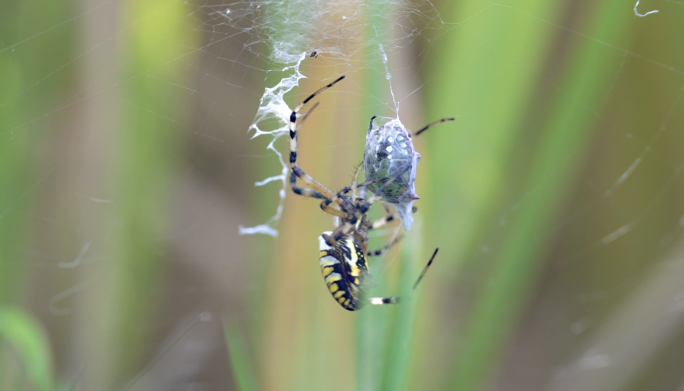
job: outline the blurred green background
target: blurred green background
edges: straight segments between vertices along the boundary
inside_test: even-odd
[[[570,0],[366,2],[114,0],[6,0],[0,4],[0,390],[424,390],[684,390],[684,132],[684,3],[667,0],[643,1],[638,11],[660,11],[641,18],[630,2],[611,0]],[[371,115],[395,116],[396,100],[403,123],[412,130],[441,117],[458,117],[414,139],[420,154],[416,223],[397,250],[371,262],[378,296],[411,295],[402,305],[367,308],[355,314],[343,310],[329,298],[317,264],[317,236],[334,225],[313,200],[286,196],[277,236],[240,236],[238,226],[256,226],[272,217],[278,205],[279,181],[255,188],[254,183],[282,172],[278,157],[266,148],[271,139],[248,133],[264,91],[292,73],[275,55],[316,51],[320,56],[303,60],[300,70],[306,77],[285,99],[290,108],[341,73],[348,77],[318,98],[320,105],[307,120],[299,135],[299,166],[334,190],[348,185],[362,157],[366,126]],[[436,246],[441,249],[433,267],[414,295],[409,287]],[[379,247],[400,228],[395,225],[371,236],[371,248]],[[273,145],[286,152],[286,138]]]

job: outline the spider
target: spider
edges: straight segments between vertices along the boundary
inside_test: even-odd
[[[312,99],[346,77],[342,76],[331,83],[319,89],[308,97],[293,110],[290,116],[290,187],[295,194],[322,200],[320,206],[322,210],[337,217],[338,224],[335,230],[323,232],[319,237],[319,253],[320,267],[328,289],[336,301],[345,309],[352,311],[360,310],[367,302],[374,305],[395,304],[400,300],[396,297],[368,297],[368,292],[373,284],[366,257],[382,255],[401,239],[397,238],[391,240],[381,249],[368,251],[368,231],[383,226],[395,218],[394,214],[385,217],[373,222],[369,220],[366,214],[372,204],[381,200],[381,196],[373,196],[367,199],[365,195],[367,186],[384,180],[383,185],[378,188],[378,195],[405,172],[400,172],[392,178],[375,178],[359,184],[355,182],[336,193],[333,192],[314,179],[297,166],[297,113]],[[414,290],[426,273],[437,253],[436,249],[414,285]],[[301,180],[311,188],[297,187],[297,179]],[[356,189],[360,192],[359,197],[347,195]]]

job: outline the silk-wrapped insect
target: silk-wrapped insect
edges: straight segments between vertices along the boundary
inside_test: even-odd
[[[413,223],[413,203],[420,197],[416,194],[415,187],[416,171],[421,156],[415,149],[412,141],[412,133],[397,119],[373,116],[370,121],[366,141],[363,163],[366,181],[373,181],[384,178],[398,178],[385,187],[385,181],[374,182],[367,188],[393,206],[404,227],[408,231]],[[418,135],[431,127],[446,121],[453,121],[455,118],[444,118],[427,125],[417,131],[413,135]]]

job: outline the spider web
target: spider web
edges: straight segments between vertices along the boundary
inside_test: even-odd
[[[235,379],[223,372],[228,366],[219,321],[225,315],[244,323],[267,321],[268,279],[273,245],[284,254],[315,259],[315,248],[297,249],[237,234],[261,233],[275,238],[300,201],[287,198],[287,120],[292,108],[314,90],[344,73],[348,79],[320,97],[321,106],[312,113],[302,137],[318,140],[316,146],[301,144],[301,154],[313,176],[331,179],[331,186],[346,186],[363,149],[349,134],[366,131],[369,114],[398,117],[413,129],[437,118],[426,118],[423,97],[448,74],[428,74],[424,66],[440,42],[457,37],[484,49],[493,61],[509,61],[514,66],[533,66],[533,61],[497,44],[499,25],[473,30],[474,21],[496,17],[544,25],[556,48],[591,43],[599,53],[618,53],[622,59],[609,73],[613,79],[598,101],[577,110],[594,116],[583,166],[577,173],[557,172],[575,186],[562,193],[562,212],[535,240],[551,243],[528,307],[490,388],[495,389],[569,389],[583,383],[602,390],[622,388],[627,369],[641,368],[640,384],[650,385],[662,362],[681,362],[682,356],[663,348],[666,344],[681,348],[682,291],[679,285],[684,221],[681,137],[684,73],[678,32],[662,26],[684,18],[684,3],[671,0],[624,2],[624,18],[633,19],[629,38],[617,43],[585,31],[582,17],[590,2],[573,2],[553,20],[529,11],[524,3],[482,1],[455,17],[449,2],[249,1],[169,1],[139,8],[109,1],[47,4],[7,2],[0,35],[0,136],[3,186],[0,213],[4,250],[0,264],[5,302],[19,304],[41,319],[53,344],[56,376],[65,383],[82,385],[84,389],[229,389]],[[508,182],[511,198],[486,210],[478,234],[459,231],[458,225],[474,218],[463,208],[452,225],[429,231],[448,262],[460,264],[444,274],[440,290],[430,298],[446,310],[434,332],[442,341],[420,340],[439,362],[419,364],[420,372],[436,374],[432,388],[447,384],[453,361],[450,329],[465,330],[460,320],[490,280],[487,275],[521,211],[547,194],[542,183],[517,183],[517,177],[481,178],[477,174],[488,167],[472,167],[445,181],[462,183],[462,195],[487,180]],[[477,97],[443,116],[466,116],[482,123],[494,115],[486,98]],[[422,145],[424,181],[434,187],[441,179],[430,175],[429,156],[445,156],[453,146],[441,145],[437,134]],[[133,66],[127,50],[133,33],[152,41],[149,58]],[[536,88],[569,97],[552,71],[534,76]],[[433,192],[435,198],[418,201],[427,212],[465,199],[457,194]],[[537,143],[539,135],[519,132],[519,152],[512,154],[510,166],[527,163],[526,148]],[[495,147],[469,144],[485,127],[458,128],[458,142],[478,152]],[[309,224],[320,232],[332,226],[326,216],[306,217],[293,230]],[[321,124],[345,121],[349,133],[328,136]],[[619,350],[634,335],[645,336],[640,350]],[[143,346],[135,359],[112,340]],[[296,274],[288,274],[282,290],[300,292]],[[158,307],[136,307],[138,297],[153,297]],[[164,41],[163,30],[192,32],[194,40],[179,34]],[[284,313],[300,311],[296,303],[276,301]],[[155,335],[150,341],[126,340],[128,334]],[[140,84],[160,92],[154,99],[146,99]],[[146,183],[158,182],[163,192],[146,192]],[[631,106],[618,102],[621,96],[635,96]],[[668,383],[680,387],[683,380],[671,374]],[[132,215],[150,212],[141,224]],[[156,128],[153,136],[137,129]]]
[[[326,2],[294,1],[283,7],[276,7],[270,2],[249,2],[233,4],[229,9],[222,6],[208,6],[209,12],[216,24],[212,27],[216,32],[225,26],[233,28],[235,22],[247,20],[246,24],[255,23],[247,30],[254,31],[260,39],[247,44],[246,49],[251,51],[258,48],[263,50],[253,52],[257,57],[266,55],[271,68],[288,74],[274,85],[265,87],[254,121],[250,127],[254,137],[271,136],[267,149],[277,155],[282,167],[280,174],[269,177],[254,184],[259,187],[275,181],[280,182],[279,201],[275,214],[264,224],[248,228],[240,226],[240,234],[265,234],[276,237],[278,232],[275,227],[281,218],[287,186],[289,168],[275,144],[279,138],[289,134],[289,117],[292,109],[285,100],[285,95],[293,90],[305,76],[300,70],[303,61],[321,56],[331,59],[347,73],[355,74],[368,67],[367,61],[358,57],[367,56],[381,60],[385,68],[386,88],[391,95],[393,106],[387,105],[398,116],[401,101],[397,102],[392,88],[386,44],[393,54],[406,47],[428,29],[443,30],[449,27],[439,18],[439,14],[430,1],[414,3],[405,2],[389,3],[379,7],[366,2],[350,2],[345,5]],[[389,27],[399,32],[384,32]],[[392,11],[388,13],[379,13],[384,8]],[[367,19],[375,19],[371,24]],[[265,45],[268,51],[263,51]]]

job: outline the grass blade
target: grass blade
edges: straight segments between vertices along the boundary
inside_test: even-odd
[[[52,359],[48,339],[44,331],[36,319],[21,309],[6,306],[0,308],[0,341],[6,342],[19,357],[20,362],[24,368],[26,377],[32,387],[39,391],[51,391],[53,386],[52,367]],[[2,378],[13,378],[12,374],[4,373]]]
[[[244,342],[245,338],[234,322],[224,321],[224,332],[226,344],[231,361],[234,376],[236,381],[237,389],[241,391],[258,391],[258,385],[251,359],[247,352],[247,349]]]

